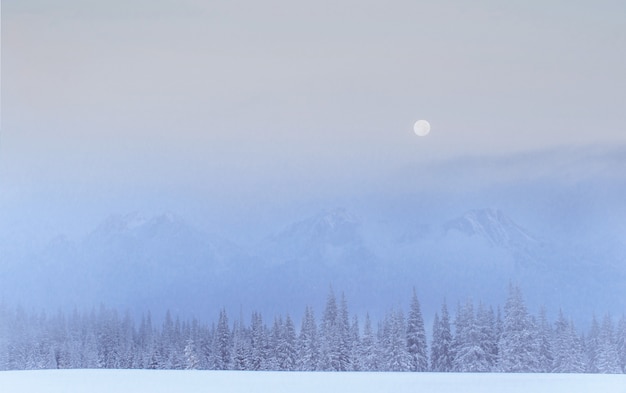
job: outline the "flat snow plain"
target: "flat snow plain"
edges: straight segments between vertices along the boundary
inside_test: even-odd
[[[495,374],[413,373],[382,373],[267,372],[207,371],[100,370],[99,370],[40,370],[36,371],[0,371],[0,391],[4,393],[83,393],[114,393],[227,392],[233,393],[268,392],[276,393],[343,392],[373,393],[388,392],[471,393],[475,392],[488,393],[542,393],[615,392],[626,393],[626,375],[568,374]]]

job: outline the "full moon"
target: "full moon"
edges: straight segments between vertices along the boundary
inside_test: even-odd
[[[416,121],[413,128],[416,135],[421,136],[425,136],[429,134],[430,130],[431,127],[429,122],[425,120],[419,120],[417,121]]]

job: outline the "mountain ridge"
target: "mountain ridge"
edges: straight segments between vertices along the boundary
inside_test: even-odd
[[[500,295],[508,279],[535,287],[530,298],[539,301],[558,288],[564,288],[559,296],[561,302],[566,295],[581,301],[572,285],[573,274],[582,275],[581,282],[606,297],[623,288],[617,279],[606,288],[601,288],[607,277],[618,277],[622,274],[605,262],[603,271],[580,261],[575,270],[569,267],[569,254],[516,222],[502,209],[490,207],[468,210],[453,218],[417,226],[439,227],[441,231],[426,230],[418,237],[400,241],[392,236],[383,238],[370,233],[380,233],[377,222],[343,208],[326,209],[287,225],[268,236],[261,246],[246,248],[201,231],[182,218],[169,214],[147,217],[137,213],[109,217],[83,238],[76,241],[59,239],[13,275],[17,282],[25,280],[36,282],[41,289],[31,295],[36,298],[67,304],[135,302],[188,310],[209,307],[263,302],[282,309],[304,304],[330,284],[345,291],[357,306],[384,304],[401,288],[417,286],[430,295],[429,301],[444,297],[477,296],[486,300]],[[18,286],[10,284],[8,288],[26,297]]]

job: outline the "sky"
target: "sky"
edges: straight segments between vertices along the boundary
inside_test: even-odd
[[[226,219],[244,225],[250,217],[300,211],[339,195],[356,195],[390,177],[401,183],[438,163],[462,163],[466,157],[508,157],[553,149],[579,152],[587,148],[626,145],[626,23],[626,3],[614,0],[584,1],[407,1],[289,1],[111,0],[106,2],[78,0],[6,0],[2,2],[2,125],[0,133],[0,213],[5,233],[19,227],[30,231],[80,233],[112,213],[170,211],[218,226]],[[433,129],[427,137],[416,137],[411,128],[417,119],[429,119]],[[521,176],[518,170],[504,176]]]

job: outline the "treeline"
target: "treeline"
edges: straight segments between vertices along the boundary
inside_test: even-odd
[[[503,311],[468,301],[457,306],[453,320],[444,301],[439,312],[435,314],[431,337],[428,343],[419,301],[414,291],[407,315],[400,309],[391,310],[375,327],[367,314],[361,323],[357,315],[350,317],[345,297],[336,298],[331,289],[320,319],[308,305],[298,329],[289,315],[277,316],[268,324],[259,313],[254,312],[246,322],[242,316],[232,321],[224,309],[220,311],[217,324],[207,325],[194,320],[182,321],[167,312],[162,325],[154,326],[150,314],[143,317],[137,326],[130,314],[121,315],[115,310],[104,307],[87,313],[75,311],[69,316],[61,312],[51,317],[44,314],[29,315],[21,309],[12,310],[0,304],[0,369],[101,368],[338,371],[499,372],[626,373],[626,320],[623,316],[615,326],[609,314],[599,323],[593,318],[591,327],[585,335],[579,334],[572,323],[561,312],[551,324],[543,311],[537,316],[529,314],[518,287],[511,286]]]

